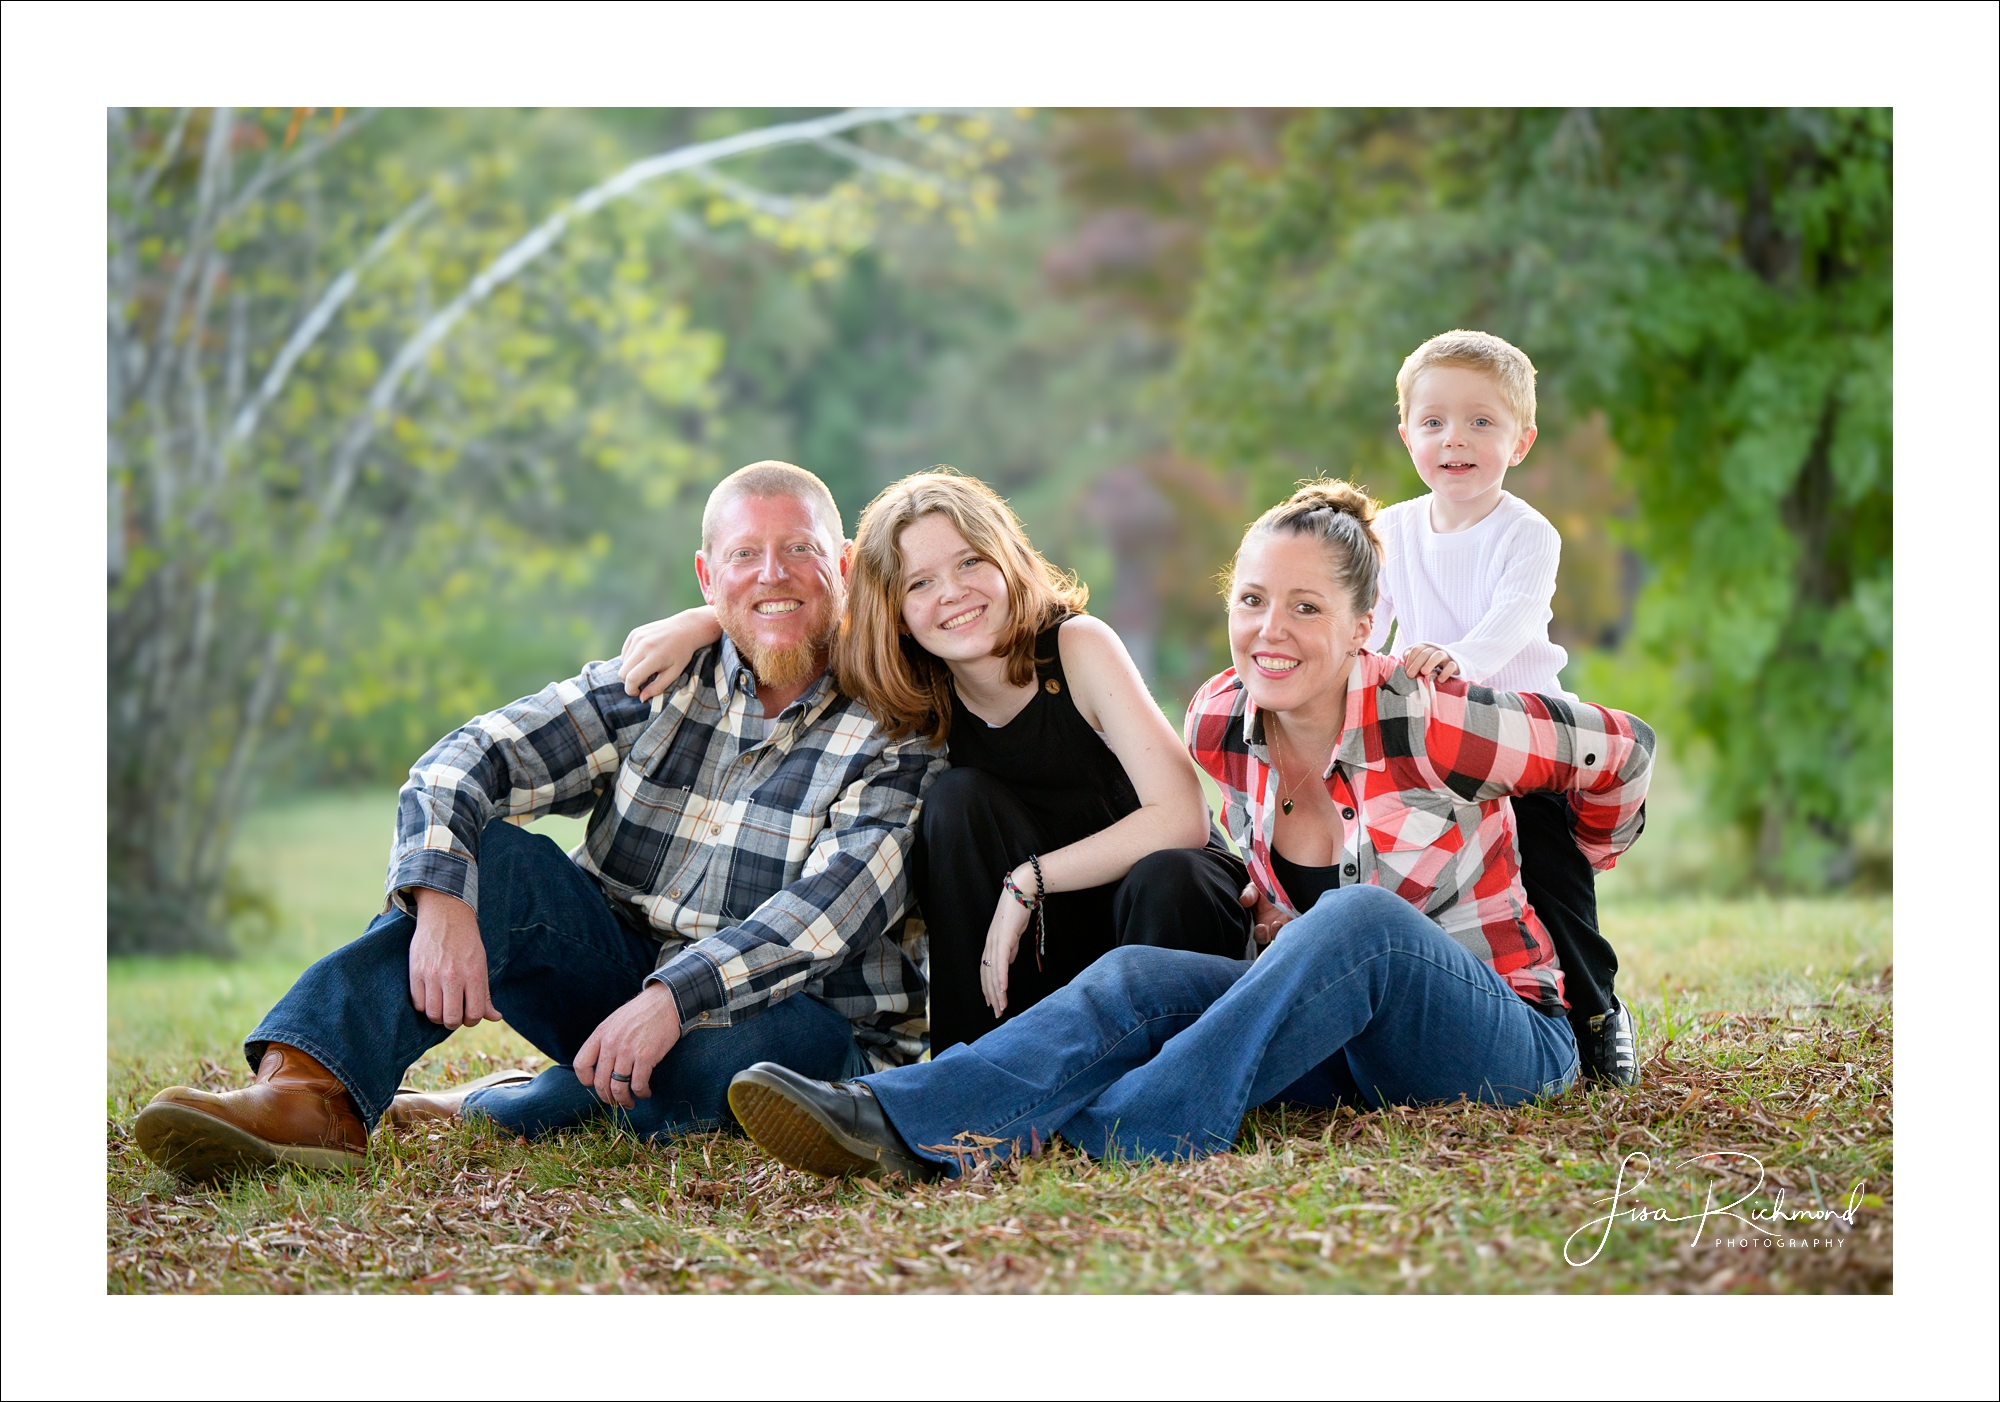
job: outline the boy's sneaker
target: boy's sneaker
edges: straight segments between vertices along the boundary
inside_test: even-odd
[[[1584,1072],[1587,1077],[1623,1086],[1635,1086],[1639,1080],[1633,1023],[1630,1013],[1621,1003],[1614,1001],[1612,1009],[1587,1019],[1588,1033],[1579,1047]]]

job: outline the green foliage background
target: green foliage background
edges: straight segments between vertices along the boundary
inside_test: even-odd
[[[1351,474],[1391,500],[1421,490],[1395,437],[1393,375],[1404,354],[1436,330],[1480,325],[1527,347],[1541,371],[1541,442],[1509,482],[1565,533],[1555,635],[1572,653],[1571,687],[1649,713],[1705,795],[1708,877],[1808,888],[1883,877],[1890,767],[1890,122],[1886,111],[1078,111],[939,117],[852,134],[872,162],[806,143],[649,185],[575,222],[559,244],[478,306],[414,373],[342,485],[340,448],[403,340],[513,242],[596,181],[650,153],[813,114],[774,110],[321,112],[115,113],[112,147],[114,390],[110,443],[114,947],[220,948],[221,900],[256,915],[256,873],[228,876],[234,818],[258,793],[394,781],[431,740],[467,717],[616,651],[628,628],[695,600],[690,550],[708,483],[757,457],[799,461],[826,478],[849,517],[895,476],[947,461],[1000,487],[1050,557],[1081,572],[1171,711],[1227,657],[1213,579],[1245,521],[1307,473]],[[361,268],[353,291],[241,443],[222,430],[271,370],[287,331],[344,269]],[[274,637],[281,685],[253,735],[235,719]]]
[[[1636,610],[1638,648],[1669,669],[1670,696],[1656,683],[1635,688],[1678,712],[1706,750],[1710,811],[1742,832],[1765,882],[1808,887],[1853,880],[1867,840],[1881,844],[1890,787],[1891,416],[1891,127],[1887,111],[1333,111],[1304,114],[1287,129],[1277,169],[1225,173],[1179,376],[1185,440],[1198,457],[1240,465],[1267,501],[1305,472],[1355,474],[1394,499],[1419,490],[1394,433],[1393,368],[1423,338],[1458,325],[1492,330],[1529,350],[1539,369],[1541,456],[1570,457],[1591,425],[1607,425],[1628,502],[1616,534],[1649,568]],[[1566,528],[1566,572],[1577,532],[1540,502]]]

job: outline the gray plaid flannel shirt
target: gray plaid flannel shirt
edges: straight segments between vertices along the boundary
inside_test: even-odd
[[[394,905],[413,912],[412,888],[438,889],[478,907],[478,837],[491,820],[590,815],[585,840],[569,855],[596,881],[619,916],[663,943],[653,980],[670,988],[686,1028],[728,1026],[798,992],[814,996],[849,1018],[861,1049],[880,1070],[917,1059],[928,1045],[925,933],[908,906],[906,860],[924,787],[945,762],[942,751],[919,735],[890,742],[859,702],[840,694],[824,676],[780,714],[766,739],[752,674],[727,638],[697,654],[669,692],[646,703],[626,695],[616,660],[591,663],[580,675],[466,723],[421,757],[402,790],[386,888]]]

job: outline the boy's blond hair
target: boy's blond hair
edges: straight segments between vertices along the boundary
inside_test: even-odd
[[[1410,395],[1417,376],[1427,369],[1445,366],[1469,368],[1486,375],[1498,384],[1510,412],[1514,414],[1521,429],[1536,427],[1535,369],[1527,355],[1508,341],[1486,332],[1458,329],[1432,337],[1408,355],[1396,377],[1399,422],[1407,422]]]

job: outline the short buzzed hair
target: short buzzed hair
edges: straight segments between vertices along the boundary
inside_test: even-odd
[[[1509,410],[1523,429],[1535,427],[1536,412],[1535,369],[1526,354],[1506,340],[1486,332],[1458,329],[1439,334],[1424,342],[1406,358],[1396,378],[1399,422],[1407,422],[1411,394],[1416,377],[1427,369],[1446,366],[1468,368],[1483,373],[1496,382]]]
[[[701,526],[701,545],[704,552],[711,550],[715,520],[722,510],[741,497],[790,497],[806,503],[812,508],[822,527],[829,530],[837,548],[844,539],[841,514],[829,490],[816,475],[795,465],[775,460],[764,460],[744,466],[723,479],[712,491],[705,506]]]

